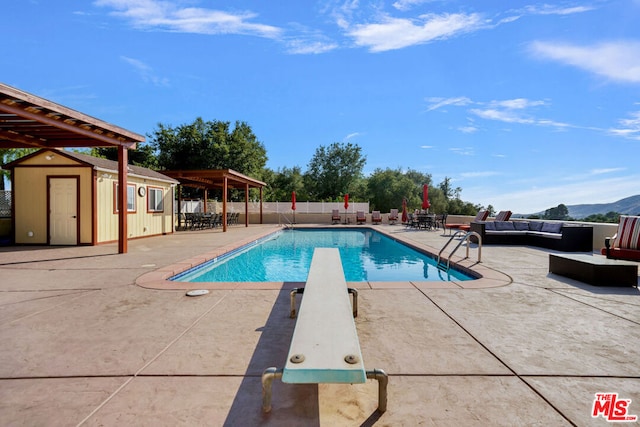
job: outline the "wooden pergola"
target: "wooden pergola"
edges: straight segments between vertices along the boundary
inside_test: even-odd
[[[117,196],[120,206],[126,206],[128,149],[136,149],[136,144],[145,141],[145,137],[63,106],[4,84],[0,82],[0,149],[21,148],[118,147],[118,161],[119,189]],[[118,216],[119,231],[118,236],[118,253],[127,253],[127,209],[120,209]]]
[[[181,185],[190,187],[199,188],[204,190],[204,208],[206,212],[207,193],[209,189],[222,189],[222,206],[223,204],[222,219],[223,231],[227,232],[227,196],[229,188],[245,189],[245,226],[248,227],[249,222],[248,218],[249,188],[260,188],[260,224],[263,224],[263,188],[267,184],[230,169],[224,169],[220,170],[179,170],[159,171],[163,174],[179,181]],[[178,191],[178,204],[179,210],[181,205],[181,191]]]

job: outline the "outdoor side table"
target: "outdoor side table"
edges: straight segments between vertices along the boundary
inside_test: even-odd
[[[580,254],[549,254],[549,272],[581,281],[592,285],[603,286],[632,286],[637,287],[638,283],[638,263],[627,261],[609,259],[603,256]]]

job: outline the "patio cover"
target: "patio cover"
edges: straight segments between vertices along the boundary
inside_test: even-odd
[[[263,188],[267,184],[230,169],[222,169],[220,170],[185,170],[159,171],[163,174],[177,180],[183,185],[191,187],[200,188],[205,190],[205,202],[206,200],[206,190],[216,188],[222,188],[222,194],[223,210],[222,214],[223,226],[223,231],[227,232],[227,198],[228,188],[245,188],[245,226],[248,227],[248,212],[249,188],[260,188],[260,224],[263,224]],[[180,199],[178,205],[180,207]]]
[[[136,143],[145,141],[145,137],[63,106],[4,84],[0,82],[0,149],[19,148],[54,148],[77,147],[118,147],[119,200],[122,207],[126,199],[127,183],[126,166],[128,162],[127,149],[136,149]],[[127,253],[127,210],[121,209],[119,213],[119,228],[118,247],[119,253]]]

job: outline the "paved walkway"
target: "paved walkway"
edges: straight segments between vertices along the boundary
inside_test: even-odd
[[[32,247],[0,247],[0,425],[21,426],[227,425],[232,426],[273,425],[355,425],[515,426],[610,425],[602,416],[591,418],[595,392],[617,393],[619,399],[631,399],[627,414],[640,416],[640,294],[636,288],[594,287],[548,273],[548,251],[529,247],[484,246],[481,267],[508,280],[479,288],[412,286],[364,286],[359,293],[359,315],[356,322],[366,368],[382,368],[390,375],[388,412],[377,415],[377,381],[356,385],[289,385],[274,381],[272,414],[262,415],[260,375],[267,366],[283,366],[295,322],[288,318],[289,292],[282,287],[271,289],[213,289],[207,296],[189,298],[183,289],[149,289],[135,283],[180,262],[274,230],[276,226],[253,226],[207,231],[181,232],[174,235],[129,241],[129,254],[117,254],[117,245],[66,248]],[[403,227],[383,225],[379,228],[417,244],[440,249],[446,240],[440,232],[405,231]]]

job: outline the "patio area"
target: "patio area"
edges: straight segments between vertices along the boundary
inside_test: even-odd
[[[395,283],[359,285],[359,315],[355,320],[366,368],[383,368],[389,376],[387,413],[377,414],[377,381],[356,385],[292,385],[274,381],[271,414],[262,414],[260,375],[267,366],[283,367],[296,320],[289,319],[289,285],[268,287],[247,285],[214,290],[202,297],[186,297],[184,289],[154,289],[154,284],[177,265],[278,229],[276,225],[252,225],[223,232],[219,229],[180,232],[170,235],[129,241],[127,254],[118,254],[118,244],[84,247],[0,247],[0,424],[5,425],[104,425],[189,425],[311,425],[560,426],[609,426],[603,415],[592,417],[595,393],[617,393],[619,399],[630,399],[627,415],[640,415],[640,294],[637,288],[596,287],[548,273],[549,250],[530,247],[492,245],[483,247],[481,268],[495,280],[492,285],[471,286]],[[407,241],[439,250],[448,239],[440,231],[406,230],[403,225],[374,226]],[[470,265],[477,255],[472,247]]]

